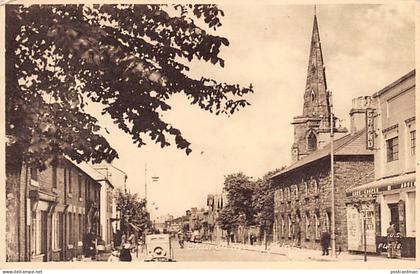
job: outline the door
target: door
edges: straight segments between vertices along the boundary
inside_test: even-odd
[[[390,209],[391,221],[395,226],[395,231],[398,232],[400,231],[399,224],[399,216],[398,203],[393,203],[388,205]]]
[[[63,213],[59,212],[61,213],[58,213],[58,227],[59,231],[58,238],[58,243],[60,251],[60,260],[63,261],[64,259],[64,226],[63,217]]]
[[[44,254],[43,259],[43,261],[47,261],[48,251],[47,239],[48,239],[47,235],[48,231],[47,226],[47,212],[45,211],[40,211],[41,213],[41,253]]]

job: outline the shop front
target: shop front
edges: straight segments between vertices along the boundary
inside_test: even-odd
[[[349,246],[349,251],[364,251],[364,237],[366,234],[366,240],[367,252],[386,254],[388,250],[387,230],[391,223],[394,225],[396,233],[396,246],[398,257],[415,257],[415,238],[416,228],[415,224],[416,220],[415,213],[416,208],[415,203],[415,173],[401,176],[379,180],[354,188],[348,190],[346,194],[347,215]]]

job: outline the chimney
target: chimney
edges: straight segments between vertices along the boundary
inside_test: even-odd
[[[353,134],[358,131],[362,130],[366,125],[366,109],[371,108],[375,108],[375,106],[373,100],[371,96],[359,96],[361,97],[354,98],[352,101],[352,107],[350,111],[350,133]]]

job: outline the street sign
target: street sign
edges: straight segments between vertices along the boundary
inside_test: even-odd
[[[374,136],[375,132],[374,125],[374,109],[370,108],[369,108],[367,109],[366,110],[366,148],[370,150],[373,150],[374,148]]]

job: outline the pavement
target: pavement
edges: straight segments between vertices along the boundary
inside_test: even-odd
[[[364,254],[360,253],[356,254],[347,252],[342,252],[335,256],[331,254],[327,256],[323,256],[321,250],[317,250],[304,248],[300,248],[291,246],[282,246],[274,245],[268,246],[266,250],[264,245],[254,245],[235,243],[230,243],[229,245],[225,242],[217,244],[215,243],[207,242],[204,244],[213,245],[217,245],[224,248],[238,249],[270,254],[276,254],[285,256],[291,261],[303,261],[307,260],[322,261],[364,261]],[[375,254],[367,254],[367,261],[385,261],[389,260],[386,256]],[[396,258],[391,260],[397,262],[415,261],[415,258]]]
[[[251,245],[235,243],[230,243],[228,246],[226,242],[217,243],[213,242],[194,243],[186,242],[185,247],[181,249],[176,240],[172,239],[173,257],[176,261],[182,262],[195,261],[228,261],[232,262],[251,261],[269,261],[274,262],[285,261],[317,261],[321,262],[348,261],[358,261],[360,262],[364,260],[363,254],[355,254],[344,252],[336,256],[322,256],[321,250],[317,250],[287,246],[282,246],[270,245],[267,249],[262,245]],[[390,260],[385,256],[368,254],[367,261],[386,261]],[[143,262],[146,258],[141,250],[137,253],[132,253],[133,262]],[[414,261],[414,258],[401,258],[397,259],[392,259],[393,262],[401,262]],[[103,254],[98,261],[107,261],[108,254]],[[83,261],[93,261],[89,258],[84,258]]]

